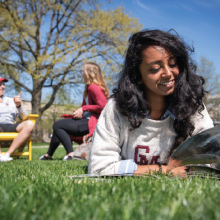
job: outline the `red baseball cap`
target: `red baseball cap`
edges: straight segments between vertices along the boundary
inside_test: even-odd
[[[8,79],[0,77],[0,83],[1,81],[8,82]]]

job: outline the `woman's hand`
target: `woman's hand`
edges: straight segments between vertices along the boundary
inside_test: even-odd
[[[72,113],[74,119],[81,119],[83,114],[83,112],[82,107],[78,109],[73,111],[73,115]]]
[[[188,168],[185,166],[183,166],[182,161],[178,160],[170,159],[170,160],[167,167],[167,173],[171,174],[173,176],[178,175],[183,178],[185,178],[186,177]]]
[[[158,164],[153,164],[155,165],[138,165],[136,171],[135,170],[134,175],[139,175],[137,176],[141,175],[139,176],[143,175],[152,174],[154,172],[159,172],[160,170]],[[163,165],[161,166],[162,174],[166,174],[167,172],[167,166],[165,165]]]
[[[180,177],[184,179],[187,175],[187,170],[189,169],[185,166],[180,166],[182,167],[178,167],[173,169],[168,172],[168,174],[171,174],[171,176],[179,175]]]
[[[182,166],[180,162],[179,164],[179,161],[171,160],[167,166],[165,165],[163,165],[161,166],[162,170],[162,174],[168,174],[172,176],[178,175],[183,178],[185,178],[187,174],[186,170],[189,169],[185,166]],[[156,164],[154,165],[138,165],[136,171],[135,170],[134,175],[138,175],[139,176],[143,175],[152,174],[154,171],[159,172],[160,170],[158,165]]]
[[[21,98],[20,97],[22,93],[21,91],[17,96],[14,97],[14,102],[16,106],[17,107],[21,106]]]

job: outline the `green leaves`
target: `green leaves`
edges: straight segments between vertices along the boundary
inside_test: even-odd
[[[82,67],[84,62],[91,61],[100,63],[106,77],[108,77],[108,87],[114,82],[114,74],[118,73],[121,67],[122,60],[129,36],[133,32],[140,30],[142,26],[138,22],[138,20],[127,14],[123,8],[119,7],[115,9],[108,10],[103,8],[108,6],[106,3],[103,7],[103,1],[93,0],[47,0],[43,1],[33,0],[10,0],[0,2],[0,68],[16,83],[32,96],[32,105],[33,113],[40,115],[52,105],[55,97],[60,87],[66,84],[75,85],[82,82],[79,71]],[[46,96],[44,91],[50,91],[50,98],[44,106],[39,106],[41,102],[41,98]],[[35,128],[36,134],[40,134],[40,119]],[[24,78],[30,79],[28,82],[20,80]],[[43,90],[46,86],[47,90]]]

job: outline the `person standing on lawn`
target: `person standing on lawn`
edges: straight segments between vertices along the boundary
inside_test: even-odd
[[[53,134],[48,151],[47,153],[39,158],[39,160],[47,160],[52,159],[52,157],[59,144],[62,143],[67,153],[63,160],[72,160],[74,154],[72,144],[69,135],[76,136],[83,136],[87,134],[90,138],[92,136],[96,126],[99,117],[101,112],[105,106],[108,100],[109,96],[109,91],[107,87],[102,73],[100,68],[97,64],[92,62],[88,62],[83,66],[82,75],[85,84],[85,88],[83,98],[82,106],[78,109],[73,111],[73,118],[65,119],[57,121],[53,124]]]
[[[176,32],[156,30],[144,30],[133,34],[130,38],[123,68],[119,76],[119,81],[117,86],[113,91],[112,97],[107,104],[100,117],[94,133],[93,138],[89,161],[89,173],[112,174],[123,174],[127,173],[136,175],[140,175],[157,171],[164,173],[170,172],[177,174],[185,172],[186,167],[177,167],[167,166],[170,156],[181,143],[189,137],[209,128],[213,127],[213,123],[203,103],[204,91],[203,87],[204,79],[200,76],[196,75],[196,66],[190,56],[193,49],[186,45]]]
[[[1,148],[0,151],[0,162],[5,162],[13,160],[10,156],[13,152],[25,143],[25,142],[31,134],[31,133],[34,128],[34,124],[33,122],[29,120],[19,123],[13,123],[16,121],[16,117],[22,120],[27,119],[28,115],[27,111],[24,109],[22,105],[20,95],[21,97],[21,91],[18,96],[16,96],[13,98],[6,97],[4,96],[5,88],[5,83],[8,82],[8,79],[0,77],[0,128],[1,132],[19,132],[18,136],[14,139],[11,145],[8,150],[5,154],[1,154]]]

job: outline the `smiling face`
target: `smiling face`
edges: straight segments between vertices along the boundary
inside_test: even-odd
[[[163,47],[159,46],[150,46],[142,52],[142,61],[139,67],[140,72],[142,77],[142,81],[145,86],[146,97],[148,101],[160,96],[164,97],[172,94],[174,90],[175,80],[179,73],[179,68],[176,62],[176,58],[172,56],[172,54],[165,50]]]
[[[0,96],[1,98],[4,94],[5,90],[5,83],[6,82],[2,81],[0,83]]]

